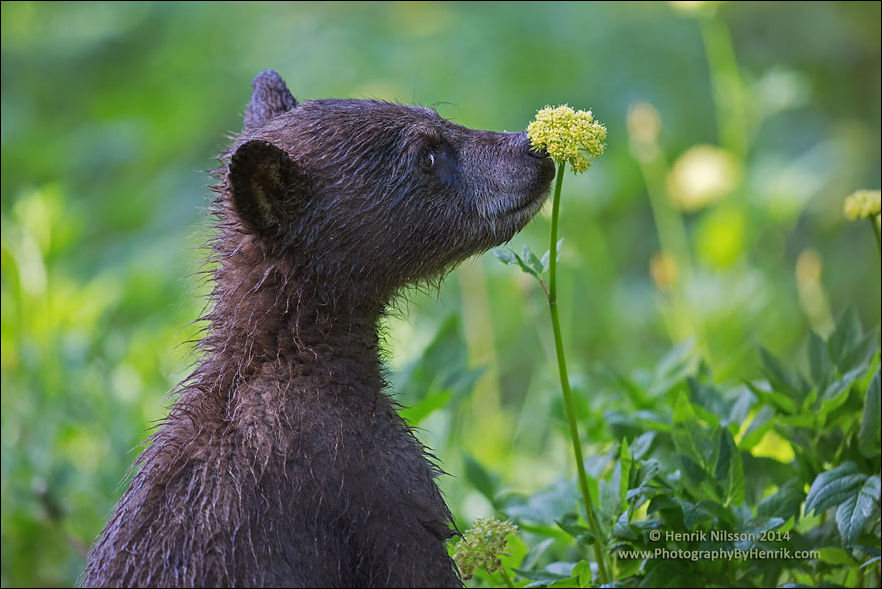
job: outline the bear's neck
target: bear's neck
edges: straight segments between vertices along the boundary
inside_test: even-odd
[[[386,303],[377,296],[367,298],[368,289],[360,288],[349,279],[319,279],[295,263],[268,256],[259,247],[240,248],[222,257],[220,267],[215,275],[214,306],[207,316],[209,327],[203,346],[211,359],[210,365],[219,377],[218,381],[229,381],[224,375],[234,375],[241,380],[259,378],[269,370],[294,370],[294,374],[316,374],[320,378],[331,377],[334,381],[351,383],[360,390],[379,392],[384,384],[381,375],[377,326]]]

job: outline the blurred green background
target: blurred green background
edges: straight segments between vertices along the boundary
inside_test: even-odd
[[[785,358],[796,359],[810,329],[826,335],[835,316],[851,303],[868,326],[880,320],[879,258],[867,225],[843,219],[842,201],[852,190],[880,185],[880,3],[505,3],[240,3],[2,3],[2,585],[70,586],[83,568],[85,550],[104,523],[149,427],[165,414],[170,390],[196,358],[189,344],[207,287],[199,278],[207,235],[208,174],[229,133],[239,130],[253,75],[268,67],[280,72],[297,98],[358,97],[434,105],[442,115],[470,127],[521,130],[545,103],[590,108],[608,127],[608,151],[586,176],[567,176],[563,195],[561,291],[562,319],[584,435],[592,445],[611,439],[602,414],[617,404],[616,374],[639,375],[677,342],[692,341],[719,380],[756,377],[758,342]],[[571,469],[544,296],[530,278],[486,255],[463,264],[437,293],[411,293],[386,325],[391,378],[421,436],[453,475],[440,482],[462,527],[491,510],[463,473],[472,458],[513,490],[531,492]],[[546,250],[547,211],[512,242]]]

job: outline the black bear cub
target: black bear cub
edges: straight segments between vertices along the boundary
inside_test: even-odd
[[[476,131],[452,123],[425,108],[367,100],[313,100],[298,104],[276,72],[266,71],[256,76],[242,131],[215,172],[217,234],[212,244],[217,269],[200,364],[178,388],[176,403],[136,463],[137,472],[90,553],[83,586],[161,586],[399,587],[462,586],[444,543],[452,534],[452,517],[434,481],[438,471],[384,392],[376,325],[396,292],[407,284],[434,279],[463,259],[509,240],[542,207],[555,169],[547,155],[533,151],[525,134]]]

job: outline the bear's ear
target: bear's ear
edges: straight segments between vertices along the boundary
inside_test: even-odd
[[[297,102],[278,73],[271,70],[265,70],[257,75],[252,82],[253,93],[244,117],[244,129],[249,130],[261,125],[281,114],[296,107]]]
[[[285,222],[298,214],[306,198],[308,187],[307,180],[300,167],[285,152],[269,142],[258,140],[252,140],[241,145],[232,156],[229,166],[229,180],[232,192],[232,201],[238,216],[253,232],[263,235],[272,234],[278,235],[284,228]]]

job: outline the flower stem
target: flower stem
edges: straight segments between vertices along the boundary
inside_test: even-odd
[[[751,121],[747,118],[744,84],[740,73],[730,32],[725,22],[717,15],[710,15],[698,19],[709,65],[718,125],[720,144],[742,158],[746,155],[751,130]]]
[[[882,256],[882,237],[880,237],[880,229],[877,223],[875,218],[871,216],[868,219],[873,229],[877,244],[877,248]]]
[[[499,572],[500,572],[506,587],[513,588],[514,584],[512,580],[506,571],[504,567],[500,567]]]
[[[566,161],[557,162],[557,173],[555,189],[553,197],[549,262],[549,281],[547,295],[554,334],[555,346],[561,384],[577,469],[579,485],[584,503],[587,522],[591,531],[595,536],[594,550],[598,568],[598,575],[601,585],[609,582],[603,551],[605,539],[595,514],[590,496],[573,405],[572,394],[569,383],[564,349],[558,313],[557,288],[557,243],[560,196]]]

